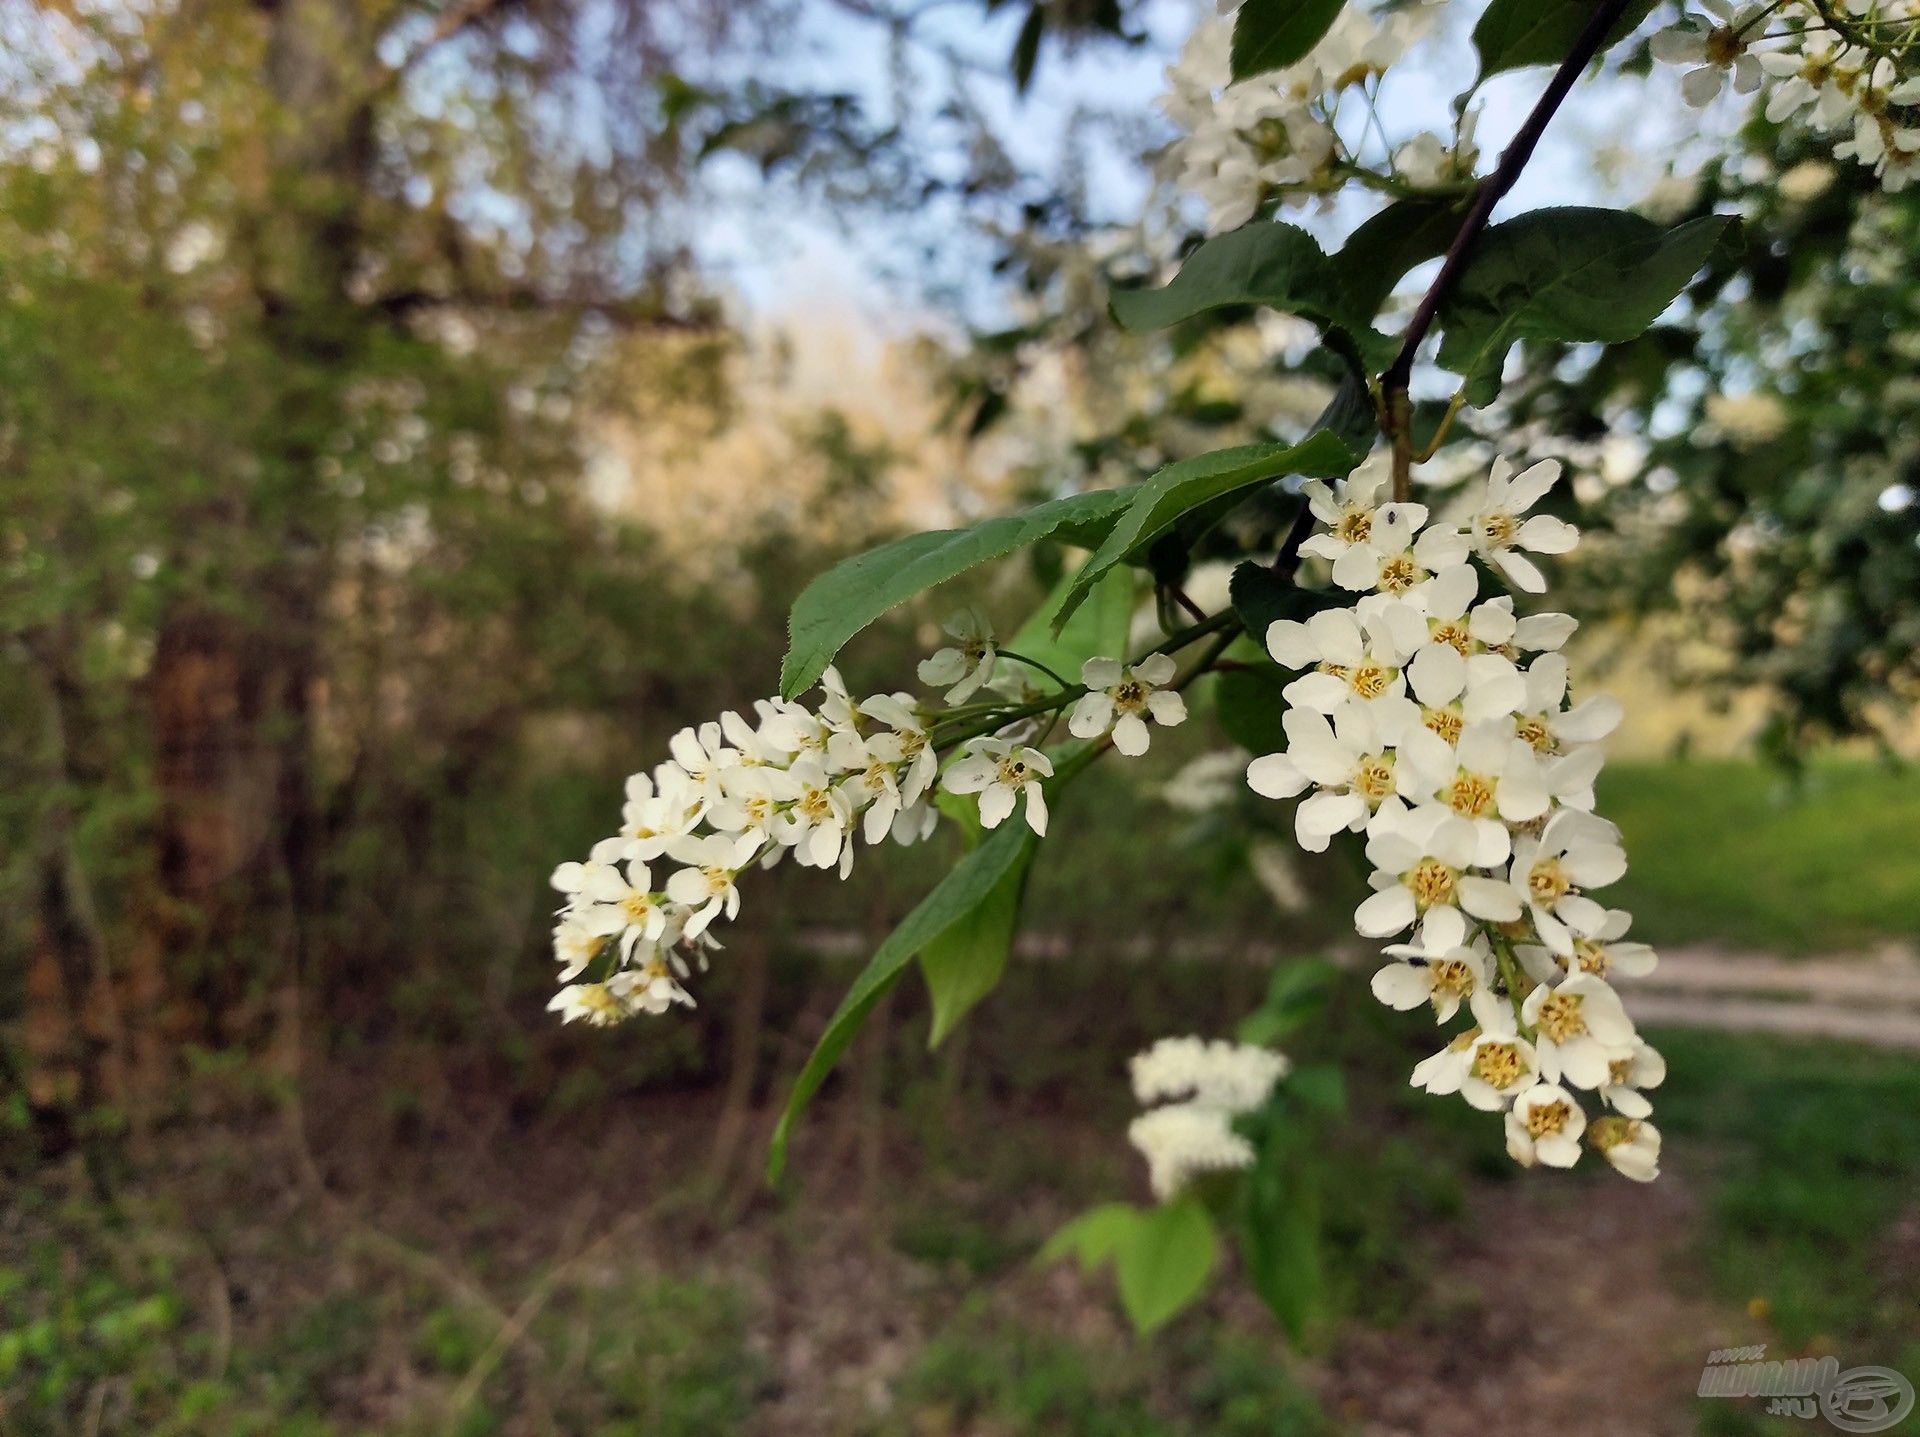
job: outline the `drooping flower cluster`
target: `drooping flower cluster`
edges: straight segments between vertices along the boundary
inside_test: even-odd
[[[1256,1157],[1250,1141],[1232,1129],[1233,1119],[1263,1107],[1275,1086],[1292,1068],[1289,1059],[1267,1048],[1195,1037],[1167,1037],[1131,1059],[1131,1077],[1136,1099],[1149,1108],[1129,1126],[1129,1140],[1147,1161],[1152,1192],[1163,1200],[1174,1196],[1201,1173],[1249,1168]]]
[[[1045,785],[1055,769],[1040,745],[1053,717],[1071,705],[1070,734],[1079,739],[1107,739],[1122,754],[1139,755],[1149,747],[1149,723],[1172,726],[1187,718],[1170,655],[1156,651],[1131,662],[1100,656],[1084,662],[1081,685],[1059,682],[1039,699],[1009,667],[1033,662],[1001,651],[983,618],[968,610],[947,626],[953,642],[919,664],[921,681],[946,690],[944,709],[900,692],[853,700],[836,670],[826,669],[818,708],[772,697],[755,702],[752,719],[734,711],[672,737],[669,759],[628,779],[620,831],[596,843],[585,861],[560,864],[550,882],[564,897],[552,939],[562,987],[549,1008],[600,1026],[694,1001],[685,984],[717,945],[711,925],[738,915],[740,878],[752,867],[770,867],[790,855],[797,865],[850,874],[859,841],[916,843],[937,826],[933,788],[976,797],[981,826],[995,829],[1019,809],[1034,834],[1045,836],[1048,816]]]
[[[1180,189],[1199,195],[1207,207],[1210,234],[1238,228],[1273,197],[1283,204],[1301,204],[1336,189],[1344,177],[1373,175],[1380,181],[1433,189],[1470,178],[1477,157],[1472,138],[1475,112],[1468,112],[1452,139],[1423,133],[1386,154],[1364,155],[1366,137],[1379,129],[1367,123],[1382,75],[1431,28],[1431,2],[1378,15],[1359,5],[1346,7],[1311,52],[1285,69],[1233,82],[1230,59],[1234,15],[1224,14],[1203,20],[1168,73],[1161,106],[1183,133],[1167,155]],[[1342,100],[1352,98],[1343,118]]]
[[[735,711],[672,737],[669,759],[628,779],[620,831],[594,845],[586,861],[560,864],[551,882],[565,897],[553,938],[562,989],[549,1005],[568,1021],[581,1017],[599,1026],[693,1002],[684,983],[716,944],[710,927],[740,910],[738,883],[745,871],[789,857],[801,866],[850,873],[858,840],[914,842],[930,833],[938,816],[928,797],[939,765],[926,718],[912,694],[882,694],[854,703],[834,669],[827,670],[819,708],[773,698],[756,702],[752,721]]]
[[[1539,593],[1546,582],[1528,555],[1566,553],[1579,537],[1570,524],[1532,511],[1559,476],[1552,460],[1517,473],[1502,458],[1476,493],[1464,524],[1430,523],[1428,506],[1383,499],[1384,477],[1365,468],[1344,482],[1306,486],[1313,512],[1325,526],[1302,550],[1331,561],[1333,580],[1354,602],[1271,625],[1265,640],[1275,662],[1300,673],[1285,689],[1287,750],[1252,760],[1249,785],[1271,799],[1309,795],[1296,807],[1295,830],[1303,848],[1322,851],[1343,830],[1365,835],[1373,891],[1354,914],[1361,935],[1394,941],[1371,986],[1394,1009],[1428,1008],[1443,1027],[1464,1013],[1469,1025],[1413,1071],[1414,1084],[1505,1115],[1509,1151],[1521,1164],[1573,1165],[1582,1135],[1622,1172],[1642,1181],[1656,1175],[1659,1139],[1644,1092],[1665,1077],[1660,1056],[1639,1037],[1608,980],[1652,968],[1652,950],[1624,940],[1630,918],[1590,895],[1617,881],[1627,866],[1616,827],[1593,813],[1600,740],[1621,720],[1619,705],[1600,696],[1571,704],[1564,646],[1576,622],[1563,614],[1516,615],[1511,595],[1480,596],[1487,578]],[[1588,1093],[1613,1115],[1589,1121],[1577,1093]]]
[[[1687,15],[1652,38],[1654,58],[1686,69],[1680,85],[1689,105],[1706,106],[1728,87],[1743,95],[1767,88],[1766,116],[1774,124],[1793,120],[1835,140],[1834,153],[1870,167],[1890,192],[1902,189],[1920,175],[1920,77],[1910,57],[1920,37],[1920,5],[1908,0],[1790,0],[1739,5],[1733,0],[1698,0],[1702,13]]]

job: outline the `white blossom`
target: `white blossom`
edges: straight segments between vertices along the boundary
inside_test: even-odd
[[[917,674],[921,682],[934,686],[949,686],[944,701],[953,705],[964,703],[975,695],[993,676],[997,653],[990,627],[977,611],[968,610],[956,615],[946,626],[946,632],[958,642],[954,645],[940,649],[920,663]]]
[[[979,814],[983,828],[995,828],[1012,813],[1021,795],[1026,799],[1025,819],[1035,835],[1045,835],[1048,816],[1043,780],[1054,773],[1049,759],[1040,750],[1005,739],[983,737],[971,741],[967,756],[954,764],[943,777],[943,785],[949,792],[979,795]]]
[[[1132,1121],[1128,1139],[1148,1161],[1150,1182],[1155,1195],[1164,1200],[1177,1194],[1198,1174],[1250,1167],[1256,1155],[1250,1142],[1232,1129],[1233,1118],[1260,1109],[1292,1065],[1283,1055],[1261,1047],[1195,1037],[1163,1038],[1130,1062],[1134,1094],[1143,1105],[1161,1103]]]
[[[1451,949],[1464,943],[1468,932],[1467,915],[1486,921],[1507,921],[1519,917],[1520,905],[1509,888],[1494,878],[1473,872],[1478,841],[1473,825],[1447,812],[1430,809],[1411,810],[1395,800],[1383,806],[1369,826],[1366,853],[1375,870],[1368,881],[1375,891],[1355,912],[1355,925],[1365,937],[1389,937],[1419,922],[1420,941],[1427,948]]]
[[[1256,1156],[1250,1141],[1232,1130],[1230,1115],[1223,1110],[1191,1103],[1175,1103],[1156,1108],[1134,1119],[1128,1130],[1129,1141],[1148,1162],[1151,1188],[1162,1201],[1177,1195],[1196,1176],[1207,1172],[1240,1169],[1251,1166]]]
[[[1630,1056],[1635,1032],[1616,993],[1602,980],[1590,974],[1577,973],[1555,986],[1539,985],[1526,997],[1521,1016],[1534,1030],[1542,1074],[1548,1081],[1564,1081],[1580,1089],[1598,1089],[1608,1082],[1611,1062]]]
[[[1540,1163],[1559,1168],[1573,1167],[1580,1154],[1579,1139],[1586,1126],[1586,1117],[1577,1101],[1564,1088],[1549,1082],[1530,1087],[1515,1099],[1505,1118],[1508,1153],[1524,1167]]]
[[[1144,755],[1150,744],[1148,721],[1169,727],[1182,723],[1188,715],[1181,695],[1164,687],[1173,679],[1177,665],[1171,654],[1155,653],[1130,666],[1112,658],[1092,657],[1083,664],[1082,683],[1090,690],[1077,701],[1070,716],[1069,731],[1075,738],[1092,739],[1111,732],[1116,750],[1126,756]]]
[[[1301,847],[1312,852],[1325,851],[1333,835],[1343,830],[1360,832],[1381,804],[1402,789],[1394,749],[1404,732],[1418,722],[1418,712],[1408,700],[1397,703],[1345,704],[1338,708],[1332,721],[1312,709],[1292,708],[1281,719],[1289,744],[1284,752],[1257,757],[1247,766],[1247,779],[1254,792],[1269,798],[1293,798],[1310,786],[1318,790],[1295,809],[1296,834]]]
[[[1549,515],[1523,516],[1548,492],[1561,473],[1559,461],[1543,460],[1514,475],[1509,460],[1497,457],[1470,521],[1473,550],[1519,588],[1534,593],[1544,592],[1547,583],[1540,571],[1521,551],[1556,555],[1571,550],[1579,540],[1577,528]]]
[[[1265,1103],[1274,1085],[1290,1071],[1291,1063],[1284,1055],[1264,1047],[1188,1036],[1164,1038],[1130,1060],[1130,1073],[1135,1096],[1144,1105],[1183,1097],[1236,1114],[1254,1111]]]
[[[1658,1176],[1661,1134],[1651,1123],[1622,1116],[1609,1115],[1596,1119],[1587,1129],[1587,1139],[1617,1171],[1636,1181],[1650,1181]]]

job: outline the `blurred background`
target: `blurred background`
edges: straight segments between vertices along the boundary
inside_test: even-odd
[[[1464,473],[1501,448],[1568,459],[1588,543],[1556,596],[1585,621],[1577,656],[1631,711],[1601,794],[1635,861],[1617,894],[1665,960],[1633,1000],[1669,1057],[1662,1181],[1517,1173],[1480,1116],[1404,1089],[1424,1028],[1373,1005],[1346,921],[1353,863],[1304,859],[1207,721],[1155,741],[1153,759],[1077,787],[1037,868],[1014,970],[964,1031],[931,1053],[921,994],[896,992],[808,1115],[784,1192],[761,1182],[765,1142],[786,1085],[865,955],[953,855],[886,849],[844,885],[785,871],[760,878],[695,1011],[602,1032],[553,1021],[547,874],[612,826],[624,774],[658,761],[673,730],[773,689],[791,596],[826,563],[883,538],[1145,473],[1166,459],[1305,426],[1328,390],[1289,323],[1229,312],[1147,339],[1105,321],[1107,283],[1151,274],[1192,228],[1152,161],[1169,132],[1152,99],[1196,12],[1182,0],[166,0],[0,5],[0,1434],[1168,1434],[1801,1431],[1755,1402],[1693,1397],[1709,1350],[1742,1345],[1920,1370],[1920,776],[1914,775],[1920,456],[1920,205],[1799,151],[1733,98],[1688,113],[1637,49],[1568,108],[1512,205],[1604,200],[1668,219],[1737,209],[1748,235],[1645,339],[1603,353],[1539,347],[1435,470]],[[1323,1273],[1306,1342],[1292,1349],[1234,1284],[1146,1347],[1129,1339],[1106,1286],[1030,1260],[1055,1226],[1088,1203],[1146,1191],[1126,1141],[1125,1057],[1162,1033],[1228,1033],[1290,960],[1352,959],[1293,1053],[1342,1065],[1349,1110],[1322,1135]],[[844,656],[855,690],[895,688],[959,599],[1015,625],[1058,572],[1044,554],[894,617]],[[1475,5],[1462,3],[1402,105],[1418,124],[1458,89]],[[1541,83],[1535,70],[1484,86],[1481,145],[1493,154]],[[1218,780],[1210,804],[1164,796],[1188,765]],[[1211,608],[1224,583],[1204,562],[1187,582]],[[1357,218],[1337,208],[1302,221],[1332,237]]]

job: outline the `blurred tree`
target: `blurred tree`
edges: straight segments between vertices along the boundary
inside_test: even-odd
[[[1907,744],[1920,683],[1920,454],[1911,418],[1920,396],[1909,376],[1920,350],[1920,291],[1906,262],[1920,233],[1920,197],[1884,192],[1869,175],[1756,118],[1743,133],[1741,152],[1701,171],[1678,218],[1730,209],[1744,216],[1745,243],[1707,268],[1671,320],[1630,344],[1601,352],[1537,346],[1511,396],[1512,419],[1531,426],[1542,448],[1569,451],[1588,474],[1588,512],[1606,531],[1580,569],[1594,597],[1638,618],[1679,617],[1691,643],[1659,646],[1666,668],[1681,683],[1758,687],[1770,697],[1769,749],[1791,762],[1818,736],[1868,736]]]
[[[36,896],[35,942],[77,1007],[110,1002],[100,923],[125,919],[143,1029],[171,1004],[202,1037],[257,1034],[267,979],[311,953],[344,826],[373,806],[478,780],[506,714],[597,683],[599,700],[634,694],[638,672],[590,660],[643,599],[637,537],[611,528],[580,499],[578,408],[618,398],[590,388],[596,358],[640,335],[671,346],[677,364],[711,370],[726,346],[715,309],[694,286],[673,200],[685,190],[659,76],[691,53],[754,42],[755,3],[546,4],[469,0],[442,9],[347,0],[5,9],[0,104],[9,138],[0,155],[0,341],[8,498],[0,595],[18,722],[15,741],[41,777],[14,794],[19,881]],[[96,885],[112,895],[103,919],[75,854],[75,825],[92,825]],[[398,729],[431,775],[393,773]],[[432,865],[425,831],[409,862]]]
[[[545,845],[515,822],[532,789],[525,755],[556,746],[587,767],[611,765],[586,714],[623,725],[732,692],[755,644],[777,653],[780,626],[746,630],[704,676],[677,646],[672,681],[652,662],[672,636],[739,619],[745,599],[666,585],[648,535],[593,502],[596,438],[623,418],[657,424],[664,409],[725,411],[733,335],[697,271],[693,242],[706,218],[701,167],[726,154],[848,209],[946,204],[1018,225],[1047,187],[1009,163],[966,87],[1031,79],[1041,31],[1065,43],[1130,37],[1117,8],[1033,4],[1016,75],[982,75],[916,11],[841,5],[887,33],[903,78],[908,53],[953,77],[936,101],[903,82],[884,121],[850,92],[784,87],[764,78],[804,7],[791,0],[273,0],[58,6],[0,0],[0,483],[0,688],[5,890],[18,900],[0,939],[41,1001],[28,1083],[41,1114],[155,1087],[178,1041],[257,1042],[294,974],[368,1024],[446,1015],[446,989],[498,1006],[523,949]],[[830,416],[795,433],[817,456],[844,545],[873,539],[872,475],[892,462]],[[764,593],[818,565],[771,533],[746,558]],[[484,973],[428,958],[496,951]]]

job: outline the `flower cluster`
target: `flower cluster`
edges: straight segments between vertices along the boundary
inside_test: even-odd
[[[1659,1139],[1644,1092],[1665,1077],[1660,1056],[1638,1037],[1608,979],[1648,971],[1655,957],[1644,945],[1624,941],[1629,916],[1589,896],[1619,879],[1627,866],[1616,827],[1593,813],[1600,740],[1620,722],[1620,706],[1605,697],[1570,703],[1565,644],[1576,622],[1562,614],[1516,615],[1511,595],[1479,596],[1484,576],[1536,593],[1546,585],[1530,554],[1562,554],[1578,540],[1572,525],[1532,510],[1557,480],[1560,465],[1549,460],[1517,473],[1498,459],[1462,524],[1430,523],[1427,505],[1383,499],[1384,478],[1366,469],[1335,485],[1309,484],[1309,503],[1324,527],[1302,549],[1327,560],[1351,603],[1271,625],[1265,640],[1274,660],[1300,674],[1285,687],[1287,750],[1251,761],[1249,785],[1271,799],[1308,795],[1295,811],[1301,846],[1320,851],[1343,830],[1365,835],[1372,893],[1354,913],[1361,935],[1395,941],[1371,986],[1394,1009],[1428,1007],[1442,1026],[1464,1013],[1470,1025],[1414,1070],[1414,1084],[1505,1115],[1509,1151],[1521,1164],[1573,1165],[1583,1136],[1623,1173],[1643,1181],[1656,1175]],[[1577,1092],[1591,1093],[1613,1115],[1588,1121]]]
[[[1137,1100],[1150,1108],[1129,1126],[1129,1141],[1147,1160],[1153,1193],[1163,1200],[1178,1194],[1197,1174],[1250,1167],[1256,1157],[1251,1143],[1231,1127],[1235,1118],[1259,1109],[1292,1066],[1287,1058],[1266,1048],[1195,1037],[1163,1038],[1131,1060],[1131,1078]]]
[[[1920,175],[1920,77],[1915,77],[1909,55],[1920,38],[1920,5],[1911,0],[1796,0],[1738,5],[1732,0],[1698,0],[1704,13],[1687,15],[1652,38],[1651,49],[1656,60],[1687,68],[1680,85],[1689,105],[1706,106],[1727,88],[1746,95],[1768,86],[1766,117],[1774,123],[1794,120],[1835,139],[1834,154],[1869,166],[1890,192],[1902,189]]]
[[[565,896],[552,939],[562,987],[549,1006],[564,1017],[603,1026],[693,1001],[685,983],[716,946],[711,925],[740,911],[739,880],[752,866],[770,867],[790,855],[798,865],[850,874],[859,842],[911,844],[929,835],[938,821],[933,789],[977,797],[981,826],[994,829],[1020,809],[1035,835],[1047,832],[1046,782],[1055,770],[1041,743],[1053,719],[1070,705],[1069,733],[1135,756],[1148,750],[1151,724],[1174,726],[1187,717],[1171,655],[1156,651],[1130,663],[1102,656],[1086,660],[1078,686],[1061,681],[1039,698],[1012,665],[1040,665],[999,648],[983,618],[969,610],[948,624],[952,641],[918,665],[922,682],[946,689],[944,709],[899,692],[853,700],[836,670],[826,669],[818,708],[773,698],[756,701],[751,719],[735,711],[673,736],[668,760],[628,779],[620,830],[594,845],[586,861],[561,864],[550,881]]]
[[[1167,156],[1179,188],[1196,194],[1206,203],[1210,233],[1238,228],[1272,198],[1294,205],[1333,191],[1348,176],[1419,188],[1436,188],[1471,178],[1476,156],[1472,141],[1473,114],[1466,115],[1451,142],[1430,133],[1413,138],[1386,155],[1363,156],[1364,140],[1378,123],[1358,123],[1372,114],[1381,77],[1431,27],[1432,5],[1416,5],[1378,16],[1359,6],[1347,7],[1309,54],[1285,69],[1233,82],[1230,61],[1234,17],[1227,13],[1201,22],[1168,74],[1161,106],[1182,132]],[[1345,138],[1337,124],[1343,99],[1351,94],[1359,100],[1346,113],[1358,118]],[[1368,158],[1385,170],[1362,166]]]
[[[756,702],[752,721],[734,711],[671,738],[669,759],[628,779],[620,831],[594,845],[586,861],[560,864],[550,881],[566,897],[552,938],[563,987],[550,1004],[567,1022],[580,1017],[599,1026],[693,1002],[684,983],[716,944],[710,926],[739,911],[738,881],[750,867],[772,865],[788,855],[800,866],[850,873],[858,840],[911,843],[929,834],[938,816],[928,797],[939,766],[927,719],[911,694],[882,694],[854,703],[834,669],[826,671],[819,708],[773,698]]]

